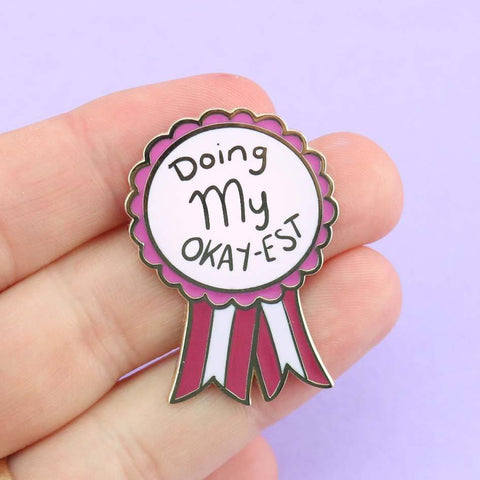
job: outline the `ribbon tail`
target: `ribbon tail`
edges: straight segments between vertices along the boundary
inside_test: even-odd
[[[201,391],[203,375],[212,324],[213,310],[211,306],[205,301],[189,302],[187,317],[176,375],[174,385],[170,395],[169,403],[176,403],[190,398]]]
[[[274,398],[280,390],[285,380],[285,376],[279,358],[272,335],[271,331],[267,322],[263,311],[260,312],[258,335],[256,355],[257,361],[257,378],[264,395],[265,399],[270,400]]]
[[[250,405],[250,390],[253,374],[255,362],[254,357],[254,348],[256,336],[256,330],[258,309],[254,307],[244,310],[240,309],[236,309],[232,328],[226,372],[224,388],[225,392],[231,395],[238,400],[246,404]]]
[[[327,388],[333,387],[334,382],[323,363],[319,354],[313,342],[305,320],[301,306],[299,294],[298,290],[288,290],[285,295],[283,302],[288,316],[291,329],[300,357],[305,374],[305,379],[310,383],[316,386]]]
[[[254,343],[257,309],[253,308],[245,310],[237,309],[232,305],[222,308],[214,308],[204,301],[191,302],[189,310],[176,378],[170,398],[170,403],[176,403],[192,397],[212,383],[214,383],[227,394],[246,404],[250,403],[249,394],[253,368],[252,352]]]
[[[281,301],[272,304],[266,303],[261,303],[261,309],[256,357],[259,381],[266,400],[272,400],[279,393],[285,382],[289,369],[305,383],[324,388],[333,387],[333,381],[324,366],[311,338],[302,311],[298,291],[294,290],[288,290]]]

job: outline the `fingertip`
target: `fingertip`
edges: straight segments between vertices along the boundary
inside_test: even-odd
[[[390,156],[384,149],[371,139],[361,134],[348,132],[343,134],[351,144],[355,144],[360,156],[364,158],[370,168],[372,179],[372,185],[376,190],[376,195],[371,198],[371,211],[375,214],[376,226],[376,240],[382,238],[390,232],[397,224],[400,218],[403,208],[403,186],[397,166]]]
[[[366,263],[365,268],[369,270],[369,289],[371,293],[375,295],[376,300],[374,305],[375,311],[374,318],[376,326],[372,331],[376,333],[371,338],[371,347],[380,342],[394,327],[399,317],[402,303],[402,294],[401,281],[397,271],[387,258],[377,251],[369,247],[360,247]]]
[[[275,454],[273,449],[264,437],[258,435],[248,446],[251,457],[251,464],[256,467],[253,471],[257,476],[252,478],[271,480],[278,478],[278,465]]]
[[[372,175],[376,177],[376,184],[378,188],[376,197],[373,201],[372,210],[377,213],[377,239],[382,238],[395,228],[401,216],[403,208],[403,186],[399,171],[394,161],[386,151],[374,141],[360,134],[350,133],[351,138],[355,140],[361,152],[363,151],[367,160],[371,164]]]
[[[312,336],[330,372],[335,378],[341,374],[369,350],[382,340],[394,326],[400,313],[402,296],[399,277],[394,268],[384,256],[369,247],[357,247],[334,257],[326,263],[320,275],[305,285],[303,306]]]
[[[338,201],[340,206],[340,215],[334,233],[336,237],[337,232],[345,238],[349,238],[351,246],[372,242],[381,239],[391,231],[399,221],[403,207],[403,189],[399,172],[395,164],[386,151],[369,138],[359,134],[347,132],[338,132],[326,135],[312,142],[313,146],[321,151],[326,155],[328,166],[327,170],[334,180],[335,184],[335,197]]]

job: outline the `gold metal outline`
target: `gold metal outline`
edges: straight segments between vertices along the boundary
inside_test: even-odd
[[[156,270],[159,277],[164,284],[172,288],[176,288],[180,295],[187,300],[187,306],[182,337],[182,341],[174,374],[174,381],[169,396],[169,403],[179,403],[195,396],[212,384],[216,385],[223,393],[245,405],[251,405],[251,389],[254,375],[256,377],[264,400],[268,402],[276,398],[285,385],[289,372],[299,379],[304,383],[321,388],[333,388],[334,382],[320,356],[310,333],[303,311],[300,299],[299,289],[304,285],[306,276],[314,274],[322,268],[324,261],[323,248],[330,244],[333,237],[332,225],[337,221],[339,214],[339,204],[333,196],[335,188],[333,179],[327,174],[327,159],[323,153],[308,147],[308,143],[301,132],[294,130],[289,130],[285,122],[278,116],[274,114],[259,115],[246,108],[239,108],[229,111],[217,108],[204,111],[198,119],[186,117],[175,122],[167,132],[153,137],[144,148],[142,161],[138,162],[131,170],[128,177],[130,191],[125,201],[125,209],[131,220],[129,226],[129,236],[138,247],[138,256],[145,265]],[[162,274],[162,265],[151,264],[145,257],[143,253],[144,244],[135,237],[134,228],[140,219],[131,211],[131,204],[133,200],[139,193],[135,183],[135,176],[140,169],[150,164],[148,154],[151,148],[159,141],[166,138],[172,138],[176,129],[185,123],[195,123],[200,127],[205,117],[214,114],[226,115],[229,119],[240,113],[246,113],[256,122],[270,119],[278,122],[282,128],[282,135],[295,135],[301,140],[302,148],[298,155],[302,158],[306,153],[320,158],[320,172],[314,172],[308,161],[304,160],[304,164],[311,170],[317,190],[332,203],[334,212],[330,221],[320,224],[318,232],[322,226],[326,227],[327,237],[323,243],[315,247],[318,254],[318,265],[310,271],[299,270],[300,280],[294,289],[300,314],[300,319],[317,361],[331,384],[329,385],[319,384],[301,376],[288,364],[284,367],[281,380],[273,395],[269,395],[263,382],[256,354],[261,303],[276,303],[282,299],[285,291],[291,289],[281,284],[283,292],[278,299],[272,300],[259,297],[249,306],[241,306],[233,299],[224,304],[214,304],[205,293],[201,298],[194,299],[185,292],[181,283],[173,283],[166,280]],[[240,398],[228,390],[213,377],[198,389],[191,393],[178,399],[174,399],[178,386],[186,352],[185,346],[190,338],[190,323],[191,313],[190,302],[207,301],[212,308],[222,307],[233,304],[236,308],[245,309],[257,307],[257,314],[254,327],[250,361],[247,384],[247,394],[245,399]],[[321,192],[318,183],[317,174],[325,179],[329,187],[328,192]],[[280,361],[275,347],[276,361]],[[298,347],[294,339],[295,348],[298,354]],[[299,356],[303,368],[305,373],[303,362]],[[259,131],[265,130],[258,126]],[[210,341],[211,329],[208,337]]]

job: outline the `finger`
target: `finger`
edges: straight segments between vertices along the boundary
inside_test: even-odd
[[[4,293],[0,308],[0,359],[0,365],[9,365],[3,376],[5,388],[0,389],[0,423],[12,433],[4,437],[3,447],[19,448],[60,426],[88,407],[113,386],[117,378],[132,369],[178,346],[186,304],[175,291],[161,286],[156,275],[139,262],[125,229],[121,228],[86,245]],[[332,145],[339,144],[340,162],[337,169],[342,212],[357,228],[338,222],[341,234],[334,228],[334,239],[336,252],[367,241],[372,241],[394,224],[399,212],[391,197],[401,196],[401,187],[396,170],[386,155],[373,143],[355,135],[346,135],[352,143],[347,145],[345,134],[335,141],[329,135],[325,144],[330,153],[330,165],[335,168],[337,155]],[[367,219],[357,218],[350,208],[362,218],[362,210],[351,198],[367,208],[375,201],[384,205],[376,214],[366,215]],[[28,429],[22,428],[24,415],[32,416]],[[82,390],[72,397],[70,392],[83,384]],[[44,413],[41,418],[35,414],[39,407]],[[381,186],[386,183],[392,186],[386,192]],[[356,144],[362,154],[355,158]],[[322,274],[310,280],[316,283]],[[321,139],[314,144],[322,147]],[[366,151],[365,144],[370,145],[370,150]],[[349,161],[342,163],[347,156],[348,151]]]
[[[325,250],[325,257],[329,258],[338,253],[353,247],[373,242],[380,239],[393,229],[400,217],[403,206],[403,193],[401,180],[397,168],[386,152],[371,140],[361,135],[350,133],[332,133],[311,142],[311,146],[325,154],[327,161],[327,171],[334,180],[335,186],[334,196],[340,207],[340,214],[333,228],[333,239]]]
[[[220,463],[242,449],[260,430],[297,407],[318,390],[289,377],[284,390],[273,403],[262,402],[259,390],[254,391],[253,406],[247,407],[231,400],[215,388],[210,388],[197,397],[181,404],[169,405],[167,400],[176,358],[170,358],[123,382],[84,414],[58,432],[12,457],[11,466],[16,479],[64,478],[67,472],[76,472],[74,478],[102,479],[107,478],[137,478],[140,471],[145,478],[194,479],[206,477]],[[398,279],[392,267],[380,255],[364,246],[339,255],[327,263],[318,283],[308,282],[302,298],[312,336],[331,373],[336,377],[383,337],[392,326],[399,312],[400,290]],[[53,465],[51,459],[58,459]]]
[[[208,480],[276,480],[278,477],[278,466],[272,449],[266,440],[262,437],[258,436],[248,444],[238,453],[231,458],[212,474],[208,476]]]
[[[242,77],[223,74],[213,74],[183,79],[134,89],[104,97],[71,112],[25,128],[0,136],[0,158],[4,159],[0,176],[0,202],[2,206],[0,221],[0,290],[8,286],[88,240],[126,221],[123,205],[128,191],[127,173],[141,159],[143,146],[154,136],[166,131],[175,120],[184,117],[198,117],[204,110],[214,107],[229,109],[246,107],[258,112],[273,112],[273,107],[266,94],[256,84]]]

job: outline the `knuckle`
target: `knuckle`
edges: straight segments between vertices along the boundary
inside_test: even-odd
[[[123,476],[117,480],[166,480],[172,477],[163,469],[161,461],[154,454],[151,447],[136,435],[133,429],[127,428],[125,432],[115,428],[99,414],[94,414],[94,418],[97,426],[106,441],[104,443],[112,452],[112,458],[115,460],[112,465],[116,464],[117,475]]]

